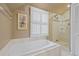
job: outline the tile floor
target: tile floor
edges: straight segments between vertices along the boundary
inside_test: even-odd
[[[61,49],[61,56],[72,56],[68,49],[63,47]]]

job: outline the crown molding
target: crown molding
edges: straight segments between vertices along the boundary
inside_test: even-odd
[[[1,13],[5,16],[10,19],[12,19],[12,14],[11,13],[5,4],[0,4],[0,13]]]

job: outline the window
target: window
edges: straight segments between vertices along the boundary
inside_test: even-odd
[[[48,12],[40,10],[42,11],[39,10],[41,9],[36,9],[38,8],[34,9],[32,7],[31,12],[31,36],[39,37],[42,36],[48,36]]]

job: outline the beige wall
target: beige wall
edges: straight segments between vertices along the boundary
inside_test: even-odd
[[[12,23],[10,18],[3,12],[0,10],[0,48],[4,47],[6,45],[4,44],[8,44],[6,43],[11,39],[12,35],[10,34],[12,34],[11,27]],[[1,6],[1,5],[0,4],[0,6]]]
[[[13,12],[12,15],[12,19],[9,18],[11,17],[7,17],[11,15],[8,15],[8,11],[6,15],[5,11],[4,13],[2,12],[0,12],[0,48],[4,47],[9,41],[9,40],[17,38],[20,38],[29,37],[30,29],[28,28],[30,28],[29,24],[30,26],[29,20],[30,22],[29,17],[29,6],[24,6],[20,7]],[[27,24],[28,26],[27,30],[18,30],[17,26],[18,26],[17,22],[18,24],[18,12],[27,14],[28,18]],[[6,8],[7,6],[4,4],[0,4],[0,6],[2,6],[4,8]],[[7,8],[7,9],[8,9],[9,8]],[[17,11],[18,10],[20,11]],[[5,7],[4,6],[5,5]]]
[[[18,38],[24,38],[29,37],[30,30],[29,27],[30,27],[29,24],[30,26],[29,20],[30,22],[29,17],[29,6],[24,6],[20,7],[18,9],[14,10],[13,15],[14,13],[13,20],[13,39]],[[18,13],[22,13],[27,14],[28,17],[27,24],[28,25],[27,30],[18,30]]]
[[[53,12],[62,13],[66,10],[68,9],[67,6],[67,4],[53,4],[55,5],[51,4],[7,4],[7,5],[12,12],[13,14],[14,12],[14,16],[12,17],[14,17],[13,22],[13,38],[18,38],[29,37],[29,33],[30,33],[29,25],[28,23],[28,29],[29,29],[28,31],[22,31],[17,29],[17,19],[18,21],[17,17],[17,13],[18,15],[17,9],[21,11],[25,11],[25,6],[23,5],[29,5],[34,6],[38,8],[39,8]],[[51,33],[53,29],[52,30],[52,26],[51,23],[52,25],[50,18],[49,20],[49,24],[50,22],[49,27],[49,39],[53,39],[50,37],[52,37],[52,33]],[[27,11],[29,12],[28,9],[28,7],[26,7]],[[28,22],[29,23],[29,19],[28,21]],[[29,16],[27,17],[29,18]],[[28,13],[28,14],[29,14],[29,13]]]
[[[51,16],[51,12],[49,12],[49,19],[48,23],[49,21],[49,26],[48,33],[49,37],[48,35],[49,40],[52,40],[52,29],[53,31],[52,26],[52,21]]]
[[[0,12],[0,48],[4,46],[10,39],[21,38],[29,37],[30,35],[30,19],[29,14],[30,16],[29,11],[29,6],[22,6],[18,8],[17,8],[12,12],[13,16],[12,15],[13,19],[10,19],[5,16],[5,15]],[[23,13],[26,13],[28,15],[28,19],[27,24],[28,22],[28,28],[27,29],[29,30],[23,30],[25,31],[21,30],[18,30],[17,26],[18,26],[17,22],[18,24],[18,12]],[[53,36],[52,33],[53,30],[52,25],[52,20],[50,18],[50,13],[49,15],[49,38],[51,41]],[[18,11],[18,10],[19,10],[20,11]]]

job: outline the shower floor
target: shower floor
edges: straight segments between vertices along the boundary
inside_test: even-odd
[[[64,47],[68,48],[68,42],[63,40],[58,40],[54,42],[58,43]]]

